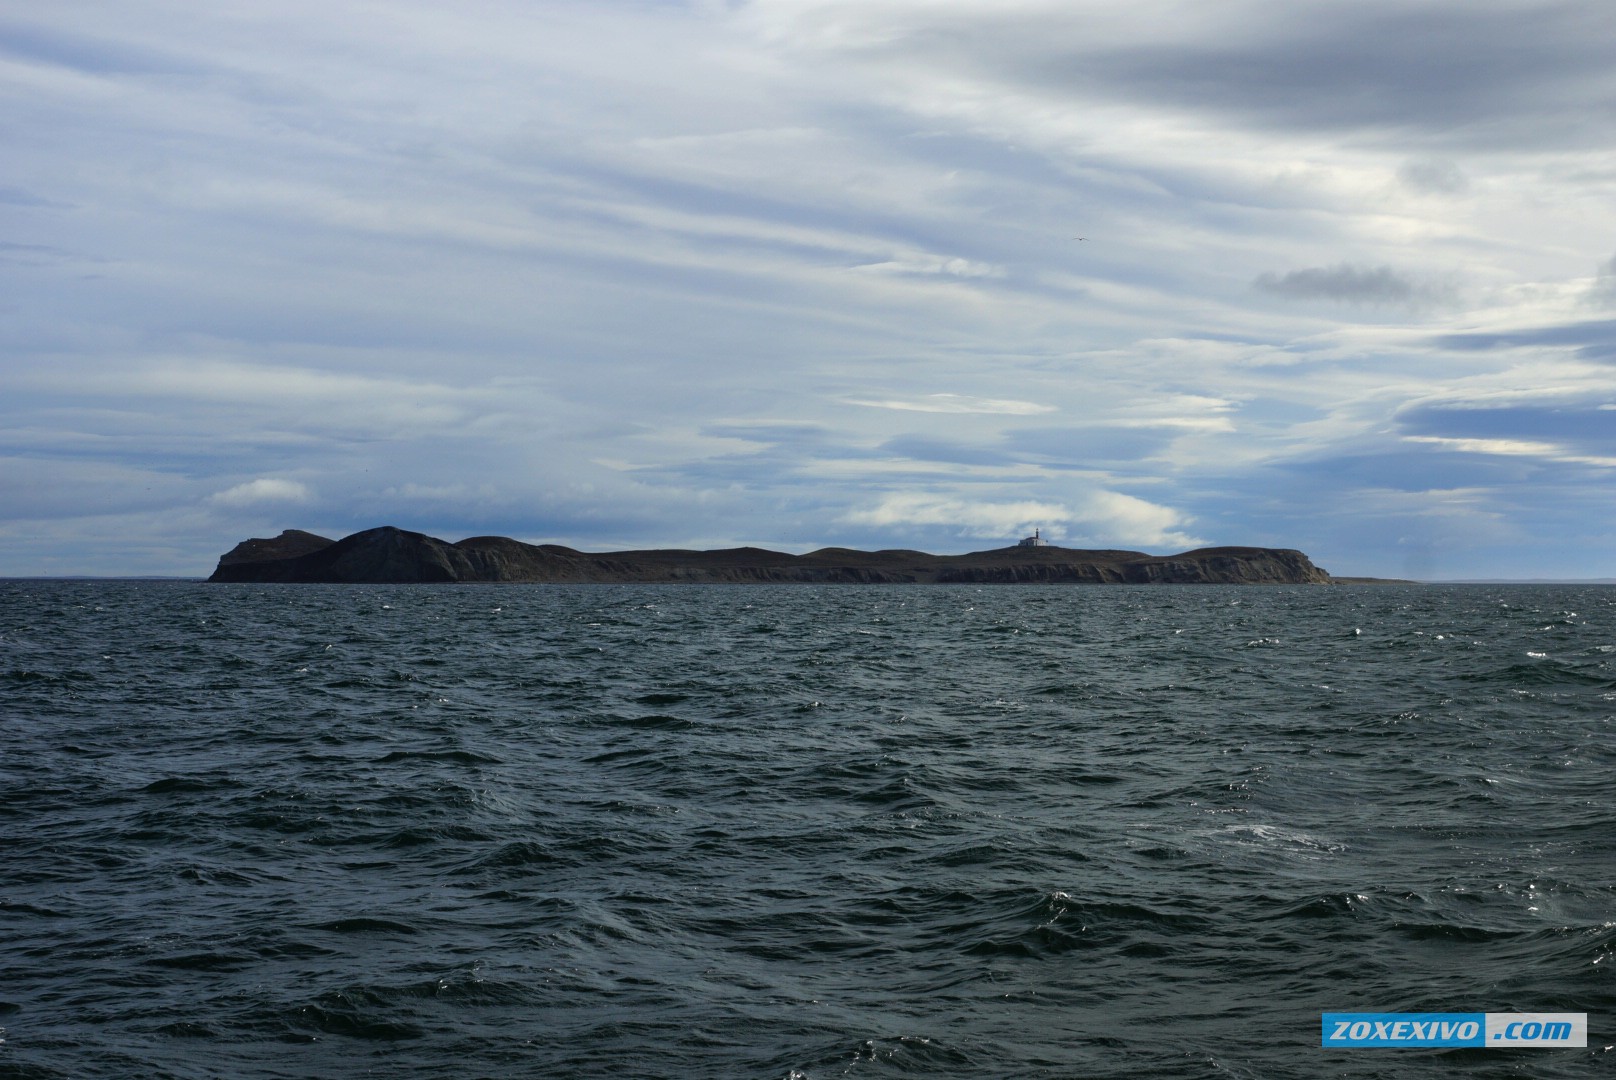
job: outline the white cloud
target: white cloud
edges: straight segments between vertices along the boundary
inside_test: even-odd
[[[888,494],[873,506],[843,515],[848,524],[896,530],[943,526],[963,536],[990,538],[1019,538],[1040,527],[1047,539],[1094,543],[1192,547],[1202,542],[1180,528],[1187,522],[1178,512],[1133,496],[1106,490],[1096,490],[1079,497],[1076,506],[1035,500],[1003,501],[981,500],[961,496],[913,492]]]
[[[306,485],[300,482],[274,478],[258,478],[210,495],[207,501],[215,505],[231,508],[247,508],[266,504],[289,503],[305,503],[311,501],[312,493]]]
[[[914,255],[873,263],[861,264],[851,268],[854,272],[869,273],[914,274],[929,274],[968,278],[1003,277],[1005,273],[1003,268],[962,258],[939,255]]]
[[[1204,541],[1184,531],[1182,527],[1188,523],[1184,515],[1170,508],[1115,491],[1097,491],[1087,497],[1080,508],[1079,519],[1083,531],[1095,540],[1157,547],[1168,546],[1187,548],[1202,545]]]
[[[488,506],[492,504],[503,504],[509,502],[493,485],[458,482],[433,485],[410,482],[402,485],[388,487],[381,492],[382,498],[403,503],[438,503]]]
[[[1071,519],[1071,512],[1060,504],[1031,501],[1007,502],[983,502],[948,496],[923,493],[899,493],[885,496],[874,507],[848,512],[842,519],[850,524],[889,528],[944,526],[958,530],[959,534],[974,537],[1021,537],[1038,525],[1062,523]]]
[[[922,398],[902,399],[848,399],[847,404],[901,411],[950,414],[1018,415],[1034,415],[1058,411],[1055,406],[1011,399],[992,399],[945,393],[935,393]]]
[[[1558,443],[1514,439],[1445,437],[1437,436],[1405,436],[1403,441],[1430,445],[1446,450],[1464,453],[1547,459],[1573,464],[1583,464],[1616,469],[1616,457],[1579,454]]]

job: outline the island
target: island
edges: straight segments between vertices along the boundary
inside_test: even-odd
[[[797,555],[750,547],[706,551],[662,549],[592,553],[552,544],[532,545],[504,537],[478,536],[451,543],[420,533],[383,525],[336,540],[292,529],[272,538],[246,540],[221,557],[209,581],[229,583],[337,583],[362,584],[465,583],[897,583],[1240,584],[1327,585],[1334,580],[1299,550],[1252,547],[1211,547],[1161,557],[1134,551],[1066,549],[1042,541],[959,555],[936,555],[910,550],[865,551],[832,547]]]

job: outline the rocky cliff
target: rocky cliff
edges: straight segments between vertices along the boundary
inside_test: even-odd
[[[221,558],[210,582],[393,583],[516,582],[581,583],[595,582],[696,583],[752,582],[899,583],[1329,584],[1332,578],[1297,550],[1220,546],[1161,557],[1130,551],[1014,547],[943,557],[909,550],[862,551],[831,547],[799,556],[756,548],[698,551],[660,549],[594,554],[555,545],[532,545],[501,537],[474,537],[454,543],[391,527],[380,527],[335,541],[292,529],[275,538],[245,540]]]

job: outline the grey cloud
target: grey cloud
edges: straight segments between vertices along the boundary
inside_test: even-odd
[[[1167,427],[1122,427],[1091,425],[1092,426],[1031,428],[1013,432],[1006,441],[1014,451],[1063,463],[1070,467],[1080,468],[1103,464],[1110,467],[1120,462],[1133,462],[1164,450],[1181,431]]]
[[[732,421],[718,421],[701,426],[700,433],[709,437],[737,439],[766,444],[792,446],[825,443],[830,434],[829,428],[814,423],[757,421],[748,422]]]
[[[881,452],[915,460],[967,465],[991,466],[1011,464],[1015,459],[999,451],[950,440],[929,438],[913,435],[902,435],[889,440],[880,447]]]
[[[58,248],[46,245],[15,243],[0,241],[0,262],[31,266],[58,263],[72,258],[71,254]]]
[[[1504,348],[1537,347],[1573,348],[1582,359],[1606,361],[1616,358],[1616,320],[1596,320],[1531,328],[1505,332],[1470,332],[1437,335],[1429,339],[1430,344],[1442,349],[1466,352]]]
[[[1594,401],[1556,405],[1512,404],[1491,406],[1460,403],[1428,403],[1406,408],[1398,413],[1396,420],[1401,429],[1415,435],[1464,439],[1541,441],[1564,445],[1586,453],[1605,455],[1616,454],[1616,409],[1608,408],[1609,402]]]
[[[1607,307],[1616,306],[1616,256],[1599,265],[1596,279],[1586,298],[1587,302],[1597,307]]]
[[[47,28],[16,22],[0,23],[0,52],[39,62],[52,64],[78,71],[95,74],[199,74],[212,71],[211,66],[167,52],[124,41],[108,40],[79,29],[68,35]]]
[[[1438,293],[1428,287],[1416,284],[1387,266],[1363,267],[1342,263],[1331,267],[1317,267],[1291,271],[1282,275],[1270,273],[1260,275],[1252,284],[1259,290],[1291,299],[1336,301],[1354,304],[1385,305],[1415,305],[1437,299]]]
[[[0,452],[0,502],[6,506],[8,523],[60,520],[80,516],[91,505],[98,516],[169,511],[194,499],[194,483],[165,469],[144,464],[68,456],[49,458],[32,449],[26,454],[11,455]]]
[[[1395,142],[1415,135],[1423,142],[1541,145],[1586,137],[1591,124],[1604,127],[1616,87],[1611,42],[1616,40],[1616,5],[1573,1],[1503,7],[1461,3],[1413,5],[1383,1],[1251,7],[1237,29],[1233,17],[1226,33],[1158,44],[1107,46],[1079,12],[1039,19],[989,16],[903,38],[889,48],[944,51],[949,61],[986,66],[998,77],[1055,92],[1238,115],[1261,126],[1287,130],[1382,130]]]
[[[1434,194],[1459,194],[1469,187],[1469,178],[1453,160],[1440,158],[1427,158],[1408,161],[1400,169],[1398,174],[1401,181],[1413,190]]]
[[[45,198],[33,192],[17,187],[0,187],[0,205],[20,207],[41,208],[53,207],[58,208],[66,208],[68,204]]]
[[[1292,477],[1305,492],[1334,491],[1377,489],[1412,492],[1461,488],[1496,488],[1529,483],[1538,463],[1524,458],[1449,453],[1433,447],[1404,445],[1395,450],[1323,455],[1276,465],[1272,471]]]

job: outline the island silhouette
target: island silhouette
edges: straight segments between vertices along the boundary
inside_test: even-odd
[[[1041,542],[957,555],[936,555],[901,548],[870,551],[831,547],[797,555],[750,547],[715,550],[658,549],[592,553],[552,544],[531,545],[505,537],[478,536],[451,543],[417,532],[384,525],[335,540],[300,530],[286,530],[276,537],[245,540],[223,556],[208,581],[278,583],[910,583],[1235,584],[1331,584],[1335,580],[1299,550],[1255,547],[1209,547],[1161,557],[1136,551],[1068,549]]]

